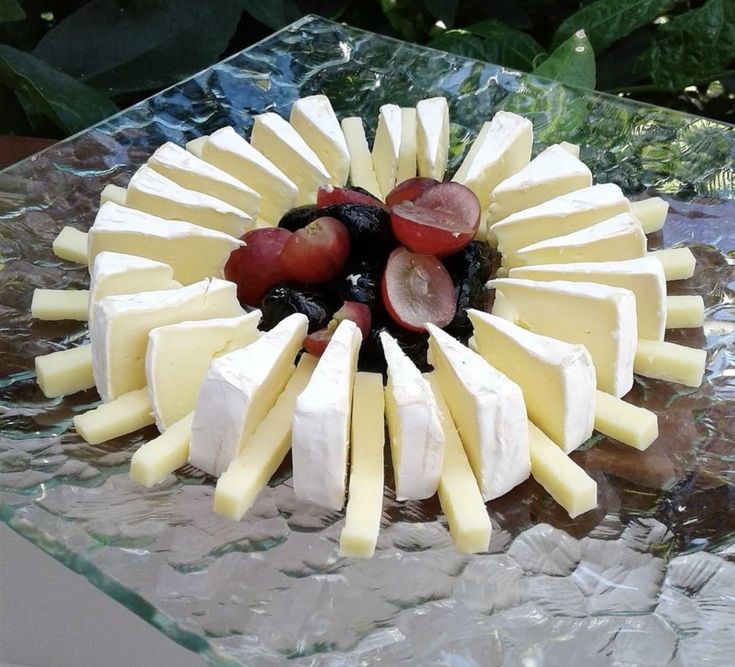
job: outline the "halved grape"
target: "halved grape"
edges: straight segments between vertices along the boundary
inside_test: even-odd
[[[350,250],[350,239],[346,227],[335,218],[321,217],[310,223],[305,227],[294,232],[285,244],[280,255],[280,266],[287,279],[313,284],[319,284],[329,281],[338,275],[346,263]]]
[[[441,262],[432,255],[413,253],[402,247],[395,250],[389,257],[383,278],[382,289],[383,302],[392,319],[406,329],[413,331],[424,331],[426,321],[442,328],[451,322],[456,312],[456,291],[450,275]]]
[[[361,188],[342,188],[327,184],[319,187],[317,193],[317,198],[316,203],[318,208],[336,204],[359,204],[371,206],[384,207],[383,202]]]
[[[427,189],[413,201],[406,200],[391,208],[391,221],[394,233],[400,242],[414,252],[443,257],[459,251],[470,243],[477,231],[480,222],[481,206],[478,198],[470,189],[458,183],[448,182],[435,185]]]
[[[334,313],[332,319],[326,327],[315,332],[307,336],[304,341],[304,348],[311,354],[318,357],[322,355],[331,339],[334,332],[342,321],[346,319],[350,320],[356,323],[362,332],[363,340],[367,337],[370,332],[372,318],[370,309],[364,304],[350,301],[346,301],[339,310]]]
[[[391,207],[407,200],[412,202],[427,189],[441,183],[437,180],[429,177],[415,177],[406,180],[397,185],[386,197],[386,204]]]

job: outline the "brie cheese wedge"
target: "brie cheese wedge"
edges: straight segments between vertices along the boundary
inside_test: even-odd
[[[155,328],[150,332],[145,362],[145,371],[153,412],[158,429],[162,432],[175,422],[194,410],[199,390],[212,360],[249,344],[258,338],[259,334],[257,327],[261,317],[259,309],[245,315],[234,317],[182,322]]]
[[[214,197],[246,213],[252,218],[256,218],[259,212],[260,196],[256,191],[224,171],[201,159],[185,149],[171,142],[167,142],[158,148],[148,160],[148,165],[161,174],[185,188]]]
[[[110,251],[143,257],[170,265],[173,269],[175,280],[183,284],[190,284],[211,276],[222,277],[225,265],[232,251],[245,245],[242,241],[226,234],[181,221],[169,221],[109,202],[101,207],[89,234],[89,261],[92,268],[95,259],[102,251]]]
[[[133,175],[127,189],[126,206],[164,219],[177,221],[181,220],[207,228],[223,232],[238,238],[254,226],[254,219],[245,212],[209,195],[184,188],[147,166],[143,166]]]
[[[373,161],[365,134],[363,122],[360,117],[350,117],[342,120],[341,126],[345,137],[350,156],[350,182],[353,187],[360,187],[366,190],[378,199],[382,199],[382,194],[377,182],[373,166]]]
[[[522,326],[530,331],[571,343],[584,345],[589,352],[595,367],[598,388],[619,397],[627,393],[633,385],[633,363],[638,339],[635,296],[631,291],[599,284],[562,281],[543,282],[512,278],[491,280],[486,285],[496,290],[492,313]]]
[[[376,179],[381,192],[381,198],[384,199],[396,185],[402,133],[402,116],[400,107],[393,104],[387,104],[380,107],[378,121],[372,152],[372,162]]]
[[[419,101],[416,105],[416,127],[418,172],[419,176],[433,178],[439,181],[443,181],[447,165],[449,148],[449,111],[446,97],[436,97]]]
[[[312,95],[297,100],[292,107],[290,117],[290,124],[299,134],[318,157],[330,175],[330,182],[334,185],[342,187],[346,184],[349,173],[350,157],[345,138],[330,101],[325,95]]]
[[[511,112],[498,111],[490,121],[484,124],[452,180],[466,186],[478,196],[483,212],[490,205],[492,192],[498,184],[524,168],[530,161],[533,139],[533,126],[529,120]]]
[[[254,117],[251,139],[252,145],[284,172],[298,187],[296,205],[305,205],[315,203],[318,188],[330,181],[330,174],[320,159],[293,127],[276,113],[268,112]]]
[[[528,331],[502,318],[469,308],[468,314],[473,325],[475,341],[481,355],[493,366],[519,385],[522,390],[529,418],[567,453],[577,448],[592,435],[595,412],[596,375],[591,356],[584,346],[565,342]]]
[[[436,326],[427,322],[426,327],[430,334],[428,360],[435,368],[436,379],[459,432],[483,498],[486,502],[503,495],[528,478],[530,474],[530,460],[526,409],[521,388],[514,382],[488,363],[485,359]]]
[[[217,279],[208,279],[182,288],[133,294],[107,296],[95,304],[95,314],[90,326],[93,368],[95,383],[102,399],[107,402],[132,390],[143,388],[146,384],[145,361],[149,332],[156,327],[188,320],[199,320],[220,317],[235,317],[243,313],[237,299],[236,284]]]
[[[496,186],[491,195],[490,215],[491,223],[500,220],[516,212],[544,202],[554,197],[587,187],[592,186],[592,176],[588,167],[562,147],[558,145],[552,145],[538,155],[525,167]]]
[[[294,314],[287,317],[251,344],[220,357],[212,362],[201,386],[194,413],[189,454],[190,463],[208,474],[219,477],[241,451],[243,445],[272,407],[294,371],[294,360],[306,335],[308,323],[306,315]]]
[[[417,129],[416,108],[401,108],[401,140],[399,148],[399,153],[397,169],[396,182],[398,184],[404,181],[415,177],[417,172]]]
[[[342,509],[345,497],[353,387],[357,364],[357,357],[362,339],[361,331],[353,321],[343,320],[334,332],[307,386],[297,399],[293,422],[292,435],[293,486],[296,497],[332,509]]]
[[[385,411],[388,428],[396,489],[397,500],[418,500],[430,497],[437,491],[442,470],[444,454],[444,436],[437,404],[430,385],[411,360],[402,350],[395,339],[385,332],[381,332],[380,338],[386,360],[388,380],[385,389]]]

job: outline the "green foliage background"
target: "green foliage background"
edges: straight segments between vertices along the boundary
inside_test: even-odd
[[[0,0],[0,133],[60,137],[82,129],[114,112],[243,48],[308,13],[316,13],[358,27],[581,86],[611,92],[735,123],[735,0],[320,0],[26,0]]]

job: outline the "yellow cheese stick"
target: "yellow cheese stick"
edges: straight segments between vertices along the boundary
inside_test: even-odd
[[[639,338],[634,361],[634,372],[645,377],[659,379],[677,383],[692,387],[700,386],[704,374],[706,361],[706,351],[663,341],[653,341]]]
[[[111,184],[108,184],[102,191],[100,195],[100,205],[101,205],[108,201],[112,201],[121,206],[125,206],[127,193],[127,189],[122,187]]]
[[[86,344],[77,347],[40,356],[35,358],[35,366],[38,384],[45,396],[51,398],[67,395],[91,388],[95,386],[92,369],[92,360],[91,345]]]
[[[96,444],[131,433],[154,423],[151,401],[147,387],[124,394],[112,401],[101,405],[83,414],[75,416],[73,420],[77,432],[90,444]]]
[[[592,478],[539,429],[529,421],[529,439],[531,462],[531,474],[558,503],[574,518],[597,507],[597,484]]]
[[[704,302],[702,296],[679,295],[681,296],[668,296],[666,300],[666,328],[695,328],[702,327],[704,323]]]
[[[290,448],[292,423],[297,397],[306,386],[316,365],[317,359],[311,355],[303,354],[296,369],[276,403],[243,446],[240,455],[232,461],[227,469],[218,480],[214,496],[214,512],[239,521],[253,503],[257,495],[276,471]]]
[[[644,233],[648,234],[662,229],[664,225],[669,206],[667,202],[659,197],[652,197],[647,199],[631,202],[630,207],[633,214],[641,223]]]
[[[369,558],[373,556],[379,532],[382,509],[384,476],[383,467],[383,456],[385,441],[384,412],[384,398],[382,374],[360,372],[356,374],[353,392],[353,409],[351,427],[351,460],[349,486],[349,498],[346,509],[345,524],[340,536],[340,555],[352,557]]]
[[[656,258],[662,263],[666,280],[670,281],[683,279],[687,279],[693,276],[696,264],[696,260],[693,254],[689,248],[684,247],[680,248],[672,248],[659,250],[648,253],[648,255]]]
[[[646,449],[655,441],[659,434],[657,415],[650,411],[633,405],[604,392],[596,391],[594,428],[601,433],[629,446],[642,451]]]
[[[66,225],[52,243],[52,248],[55,255],[59,258],[85,265],[88,263],[87,241],[88,237],[86,233]]]
[[[193,416],[193,411],[172,425],[160,436],[144,444],[136,451],[131,460],[130,477],[140,484],[149,488],[162,481],[165,477],[184,465],[188,462],[189,449]]]
[[[468,460],[458,433],[433,373],[426,376],[430,379],[440,413],[441,422],[445,438],[444,460],[438,492],[440,502],[448,521],[454,544],[458,551],[469,553],[488,551],[492,528],[491,522],[474,474]]]
[[[31,306],[31,316],[36,319],[48,321],[70,320],[87,321],[88,317],[89,290],[57,290],[36,288],[33,294]]]

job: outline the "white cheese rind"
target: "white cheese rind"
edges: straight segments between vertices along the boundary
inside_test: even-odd
[[[188,320],[196,320],[220,317],[234,317],[242,314],[236,295],[236,284],[218,279],[208,279],[183,288],[126,295],[107,296],[95,304],[95,316],[90,326],[90,337],[92,349],[94,377],[100,395],[105,402],[146,385],[145,360],[149,332],[156,327]]]
[[[415,177],[417,173],[417,121],[415,108],[401,108],[401,140],[400,144],[396,178],[396,184]]]
[[[231,127],[224,127],[211,134],[201,145],[201,158],[227,172],[259,193],[260,199],[259,217],[271,224],[276,225],[284,213],[294,207],[298,193],[298,186],[280,169],[250,144]]]
[[[153,423],[152,407],[147,389],[143,388],[129,392],[108,403],[103,403],[96,408],[74,417],[73,421],[76,431],[87,443],[96,444],[131,433]]]
[[[110,251],[143,257],[167,264],[173,268],[175,280],[185,285],[197,282],[211,276],[222,277],[225,265],[232,251],[245,245],[242,241],[224,233],[180,221],[170,221],[109,202],[101,207],[89,234],[89,260],[91,267],[98,254],[104,251]]]
[[[286,318],[251,344],[216,359],[211,363],[201,387],[194,412],[189,458],[191,464],[213,476],[219,477],[239,453],[248,438],[273,406],[294,371],[293,360],[301,347],[309,323],[304,315],[295,314]]]
[[[350,156],[344,135],[330,101],[325,95],[312,95],[297,100],[292,107],[290,117],[290,123],[321,161],[329,174],[331,184],[341,187],[345,185],[349,174],[350,162]]]
[[[95,387],[93,373],[91,345],[85,344],[76,347],[36,357],[34,361],[37,380],[40,389],[47,398],[55,398]]]
[[[180,220],[225,233],[235,237],[239,237],[254,226],[254,218],[245,212],[209,195],[182,187],[173,181],[144,164],[132,177],[127,188],[126,203],[127,207],[139,210],[164,219],[175,221]]]
[[[533,126],[529,120],[513,113],[502,111],[498,111],[489,122],[484,123],[453,179],[469,188],[478,196],[483,211],[491,204],[491,192],[501,182],[519,171],[530,162],[533,139]]]
[[[69,226],[64,226],[52,243],[52,250],[57,257],[73,262],[81,264],[87,263],[88,251],[88,234]]]
[[[238,317],[181,322],[153,329],[149,334],[145,363],[146,378],[156,424],[161,432],[194,410],[201,385],[213,359],[245,346],[257,339],[259,332],[257,328],[261,315],[259,309]]]
[[[549,264],[512,268],[508,277],[547,281],[559,280],[598,283],[631,290],[636,298],[638,337],[662,341],[665,332],[667,299],[665,277],[661,263],[649,256],[629,260],[610,262],[585,262],[565,264]]]
[[[434,367],[437,380],[460,434],[484,500],[488,501],[503,495],[528,478],[530,474],[530,462],[528,446],[527,416],[522,391],[518,385],[492,366],[482,357],[434,325],[427,323],[426,327],[430,334],[428,360]]]
[[[635,297],[631,291],[599,284],[562,281],[545,282],[513,278],[490,280],[487,285],[496,289],[493,313],[537,333],[572,343],[584,345],[589,351],[595,366],[598,388],[619,397],[628,392],[633,385],[633,362],[638,338]]]
[[[290,124],[276,113],[269,112],[254,117],[251,139],[252,145],[289,177],[298,186],[297,205],[315,204],[317,189],[330,181],[330,174],[319,158]]]
[[[244,212],[254,219],[259,215],[260,196],[257,192],[228,173],[205,161],[183,148],[171,142],[167,142],[158,148],[148,160],[148,165],[161,174],[185,188],[211,196]]]
[[[350,157],[350,182],[352,186],[363,188],[379,199],[383,197],[373,169],[373,162],[368,143],[366,138],[362,119],[358,117],[350,117],[342,120],[341,126],[345,137]]]
[[[383,331],[380,337],[387,365],[388,381],[385,388],[385,407],[396,488],[397,500],[418,500],[430,497],[437,491],[443,464],[444,435],[435,397],[428,382],[391,336]]]
[[[87,321],[88,317],[89,290],[60,290],[36,288],[33,293],[31,305],[31,318],[47,321],[57,321],[66,320]]]
[[[563,194],[591,186],[593,177],[587,166],[559,145],[552,145],[534,158],[528,165],[496,186],[491,195],[491,221],[498,221],[516,212],[536,205]]]
[[[446,98],[442,97],[423,99],[416,104],[416,121],[417,155],[418,172],[419,176],[433,178],[439,181],[443,181],[447,166],[449,147],[449,110]]]
[[[362,338],[360,330],[355,323],[349,320],[343,320],[334,332],[307,386],[297,399],[292,431],[293,488],[297,498],[333,509],[341,509],[344,505],[346,485],[353,386],[357,363],[357,357]]]
[[[402,123],[401,108],[394,104],[385,104],[379,108],[378,122],[372,149],[372,160],[374,173],[381,192],[381,198],[384,199],[396,185],[402,133],[401,127]]]
[[[490,364],[518,384],[522,391],[529,418],[568,454],[592,436],[595,411],[596,376],[591,357],[584,346],[564,342],[528,331],[502,318],[469,308],[468,313],[474,328],[474,337],[480,353]]]

